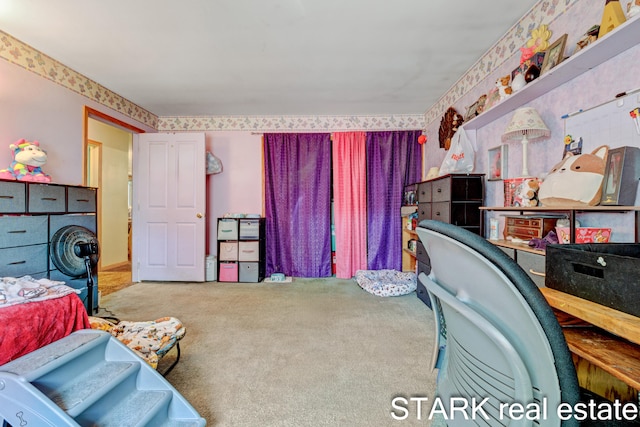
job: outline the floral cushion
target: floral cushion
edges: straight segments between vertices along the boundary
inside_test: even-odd
[[[361,288],[375,295],[384,297],[391,296],[399,296],[407,294],[416,290],[417,286],[416,274],[413,272],[400,272],[396,270],[358,270],[355,275],[355,279]]]
[[[177,341],[183,338],[187,330],[178,319],[171,317],[165,317],[151,321],[136,322],[130,321],[121,321],[116,324],[102,318],[94,317],[90,317],[91,328],[107,331],[145,360],[150,365],[155,369],[158,365],[158,361],[175,345]]]

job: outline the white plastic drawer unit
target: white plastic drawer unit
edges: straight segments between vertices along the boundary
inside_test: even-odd
[[[218,240],[238,240],[238,220],[230,218],[219,218],[218,221]]]
[[[241,219],[239,225],[239,239],[260,239],[260,227],[261,223],[259,219]]]
[[[238,244],[238,261],[260,261],[260,252],[259,241],[240,241]]]
[[[234,261],[238,260],[238,242],[228,242],[220,242],[219,249],[220,247],[218,256],[221,261]]]

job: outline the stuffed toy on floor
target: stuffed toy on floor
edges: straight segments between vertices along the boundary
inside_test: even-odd
[[[51,182],[51,177],[43,172],[41,168],[47,161],[47,153],[41,149],[38,141],[29,141],[22,139],[10,145],[10,148],[13,152],[14,160],[8,169],[0,170],[0,179],[16,180],[34,182],[42,182],[46,183]]]

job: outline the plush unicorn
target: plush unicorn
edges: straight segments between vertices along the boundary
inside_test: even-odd
[[[26,181],[33,182],[51,182],[51,177],[43,172],[41,168],[47,161],[47,153],[41,149],[38,141],[29,141],[22,139],[9,146],[13,153],[14,160],[8,169],[0,170],[0,179],[5,179]]]

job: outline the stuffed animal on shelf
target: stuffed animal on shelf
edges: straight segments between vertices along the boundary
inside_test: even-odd
[[[568,151],[563,160],[554,167],[540,186],[538,194],[539,201],[545,206],[560,207],[576,207],[597,205],[600,201],[607,156],[609,147],[604,145],[597,148],[591,153],[576,155]]]
[[[536,177],[532,179],[528,179],[519,184],[515,191],[514,196],[514,206],[533,207],[538,206],[539,202],[538,197],[539,181]]]
[[[511,76],[510,75],[506,75],[506,76],[499,78],[496,82],[496,86],[498,90],[500,96],[500,100],[502,100],[508,97],[512,94],[513,91],[510,85]]]
[[[22,139],[9,146],[13,153],[14,160],[8,169],[0,170],[0,179],[5,179],[35,182],[42,182],[46,183],[51,182],[51,177],[43,172],[41,168],[47,161],[47,153],[41,149],[38,141],[29,141]]]

